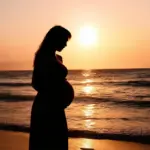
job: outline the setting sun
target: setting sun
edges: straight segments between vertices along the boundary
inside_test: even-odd
[[[94,27],[84,27],[80,29],[80,34],[79,38],[81,45],[88,46],[96,44],[97,37],[96,30]]]

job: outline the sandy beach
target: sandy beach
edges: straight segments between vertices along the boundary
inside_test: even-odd
[[[150,150],[150,145],[142,144],[133,142],[129,142],[110,140],[100,140],[81,138],[69,138],[69,150],[82,150],[86,149],[90,150],[94,149],[95,150],[134,150]],[[28,150],[28,141],[29,135],[28,133],[18,132],[8,131],[0,130],[0,150]]]

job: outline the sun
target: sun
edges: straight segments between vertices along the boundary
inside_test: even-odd
[[[95,28],[94,27],[86,26],[88,27],[84,27],[80,29],[79,41],[81,45],[88,46],[96,44],[97,37],[97,33]]]

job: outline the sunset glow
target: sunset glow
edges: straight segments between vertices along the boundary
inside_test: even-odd
[[[67,46],[61,53],[63,57],[64,63],[69,69],[87,69],[132,68],[150,68],[150,16],[149,18],[150,10],[150,1],[146,0],[105,0],[107,1],[93,0],[92,2],[84,0],[71,1],[67,0],[58,1],[41,1],[43,0],[31,1],[28,0],[24,1],[19,0],[15,1],[11,0],[9,2],[2,0],[0,3],[0,8],[1,26],[0,31],[1,35],[0,40],[0,54],[1,58],[0,63],[0,70],[25,70],[32,70],[34,66],[32,66],[35,53],[49,29],[55,25],[61,25],[68,29],[72,33],[72,38],[68,41]]]

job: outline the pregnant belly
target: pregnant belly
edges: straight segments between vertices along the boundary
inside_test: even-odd
[[[54,109],[59,108],[65,108],[70,105],[74,98],[74,90],[71,84],[66,80],[62,81],[64,82],[55,82],[50,86],[46,88],[40,88],[39,92],[38,90],[38,94],[37,99],[39,100],[35,100],[41,105],[45,105],[42,107],[49,107],[50,105],[55,106],[50,109],[56,108]]]
[[[74,98],[74,90],[71,84],[66,80],[63,85],[62,87],[61,94],[62,97],[61,98],[64,104],[64,106],[65,108],[70,105]]]

